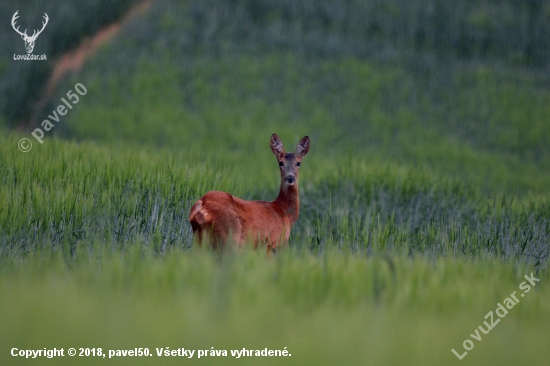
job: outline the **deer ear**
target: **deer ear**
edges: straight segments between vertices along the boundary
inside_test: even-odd
[[[279,137],[275,134],[272,134],[270,144],[271,148],[273,152],[276,156],[280,155],[284,153],[283,146],[283,144]]]
[[[297,157],[301,158],[306,155],[309,150],[310,146],[310,141],[308,136],[304,136],[297,145],[296,149],[295,154]]]

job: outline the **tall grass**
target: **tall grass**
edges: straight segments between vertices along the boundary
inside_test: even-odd
[[[130,143],[107,147],[89,143],[78,144],[49,139],[26,154],[14,149],[18,135],[9,134],[3,137],[0,158],[0,231],[2,256],[16,258],[21,254],[41,249],[63,252],[70,256],[80,247],[86,247],[98,241],[110,249],[122,249],[138,240],[162,253],[169,247],[187,248],[191,246],[191,232],[187,219],[190,207],[205,192],[213,189],[224,190],[248,199],[272,200],[276,197],[279,184],[275,160],[266,145],[249,156],[237,152],[213,157],[196,152],[179,153],[140,147],[137,154]],[[368,163],[350,160],[346,157],[334,157],[329,161],[320,153],[313,151],[304,162],[301,177],[301,215],[292,233],[291,246],[308,248],[317,253],[333,248],[359,253],[380,254],[388,252],[433,258],[442,256],[479,258],[488,255],[504,259],[519,258],[544,269],[548,261],[550,224],[548,203],[515,204],[505,195],[487,200],[474,189],[449,179],[443,179],[426,171],[414,170],[373,160]]]

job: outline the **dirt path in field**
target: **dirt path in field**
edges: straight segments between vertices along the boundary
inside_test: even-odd
[[[64,76],[71,72],[74,73],[80,71],[85,61],[97,51],[100,46],[107,42],[120,31],[123,26],[130,22],[133,18],[146,12],[152,4],[154,0],[146,0],[133,6],[120,20],[105,27],[92,36],[84,38],[76,49],[67,52],[59,58],[56,62],[52,72],[45,86],[44,91],[37,103],[35,110],[39,112],[47,102],[54,94],[57,86]],[[26,124],[20,124],[18,129],[26,129],[36,123],[37,117],[35,114]]]
[[[104,28],[91,37],[84,38],[77,48],[64,54],[57,62],[46,86],[46,95],[51,96],[55,90],[56,86],[63,76],[70,72],[78,72],[82,67],[86,59],[95,53],[100,46],[109,40],[120,31],[121,27],[125,25],[136,16],[144,13],[152,5],[152,0],[147,0],[134,6],[124,15],[122,19],[115,23],[109,25]]]

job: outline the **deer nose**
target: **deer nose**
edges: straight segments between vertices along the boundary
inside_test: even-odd
[[[294,184],[296,179],[294,175],[287,175],[285,178],[285,182],[290,185]]]

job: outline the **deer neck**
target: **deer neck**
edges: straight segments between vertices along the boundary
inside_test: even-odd
[[[282,209],[285,215],[290,217],[293,224],[297,220],[299,213],[299,203],[298,184],[297,180],[295,184],[290,186],[281,181],[281,184],[279,194],[277,198],[274,203]]]

